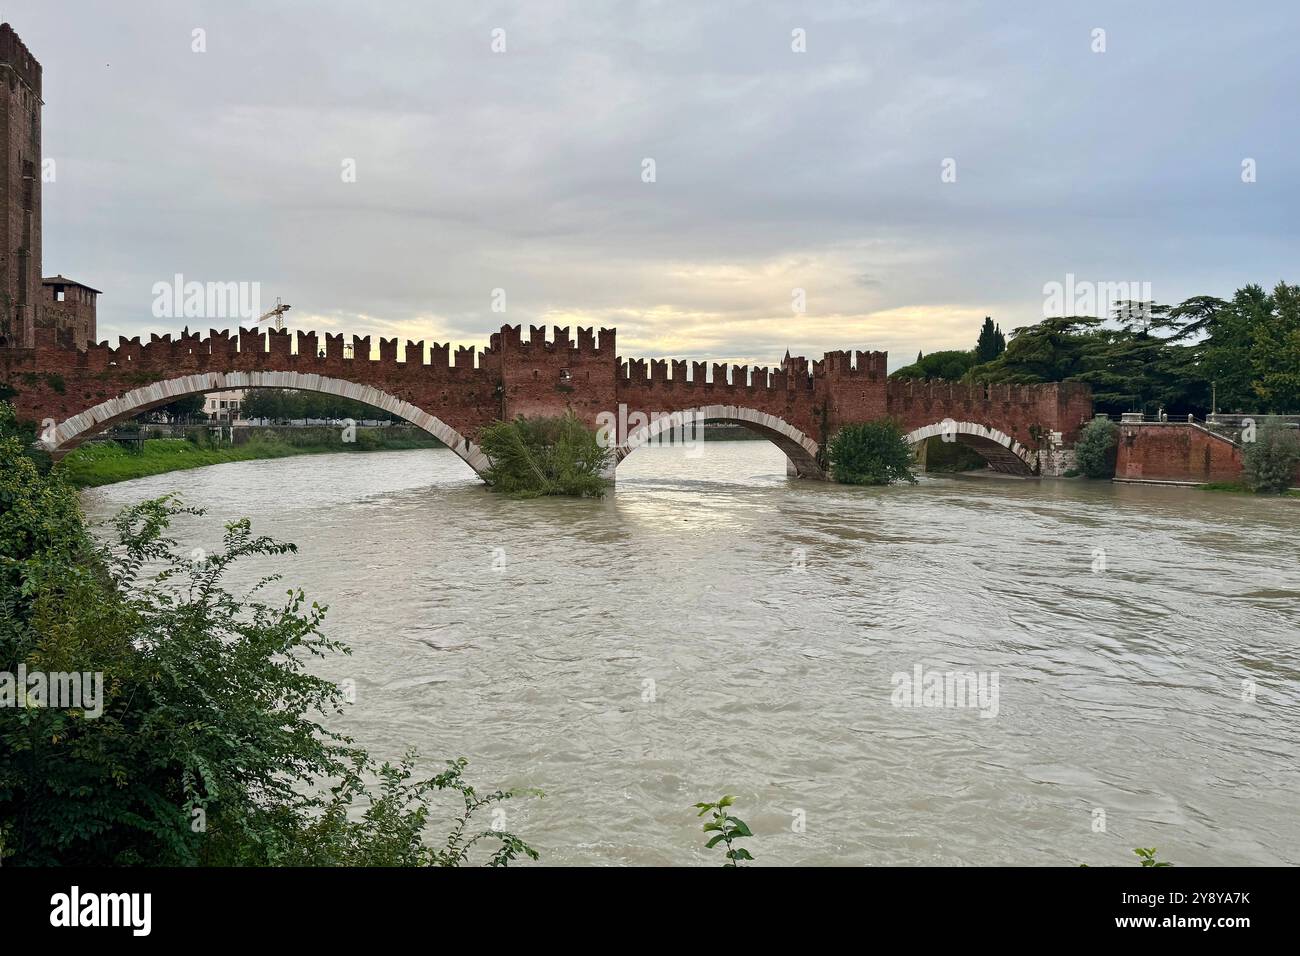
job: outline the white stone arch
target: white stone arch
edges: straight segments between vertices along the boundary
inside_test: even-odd
[[[1036,462],[1036,454],[1002,431],[977,423],[947,419],[942,421],[915,429],[906,436],[907,444],[912,445],[936,436],[952,435],[984,456],[995,471],[1025,475],[1033,474]]]
[[[819,448],[816,442],[781,418],[752,408],[729,405],[711,405],[679,410],[663,416],[633,430],[615,451],[614,468],[637,448],[651,441],[662,433],[681,427],[683,423],[711,421],[738,423],[775,443],[787,456],[787,474],[793,477],[823,479],[827,477],[817,460]]]
[[[76,447],[88,438],[121,421],[188,395],[233,389],[274,388],[321,392],[362,402],[398,416],[439,439],[482,477],[490,466],[489,460],[477,446],[438,418],[407,402],[372,387],[316,374],[276,371],[198,373],[157,382],[137,388],[94,406],[56,425],[51,436],[43,433],[40,445],[57,457]]]

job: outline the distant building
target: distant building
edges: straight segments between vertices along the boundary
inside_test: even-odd
[[[74,345],[81,349],[93,342],[96,331],[95,309],[98,291],[57,275],[53,280],[42,280],[42,149],[41,145],[42,67],[8,23],[0,24],[0,346]],[[64,299],[56,298],[62,285]]]
[[[209,393],[205,395],[204,414],[212,421],[234,421],[241,418],[241,411],[246,391],[241,389]]]

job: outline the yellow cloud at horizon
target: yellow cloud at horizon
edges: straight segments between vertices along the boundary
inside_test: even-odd
[[[646,309],[576,310],[549,310],[531,321],[494,323],[473,337],[453,333],[445,319],[429,315],[394,321],[363,315],[351,317],[305,315],[292,327],[324,332],[369,335],[376,344],[379,337],[450,344],[454,347],[486,348],[490,335],[506,324],[520,325],[526,334],[529,325],[545,325],[550,336],[554,327],[567,328],[575,341],[578,328],[615,328],[618,332],[617,350],[621,356],[688,359],[768,366],[779,364],[786,350],[813,359],[837,349],[891,352],[892,367],[910,363],[917,351],[929,352],[973,347],[988,307],[945,303],[912,305],[857,314],[799,315],[739,318],[721,312],[683,311],[667,305]]]
[[[683,358],[740,364],[773,366],[780,362],[786,350],[813,359],[835,349],[890,351],[892,368],[911,363],[916,353],[973,347],[981,321],[991,308],[955,303],[927,303],[853,313],[813,313],[757,316],[710,309],[690,310],[662,303],[648,308],[625,307],[606,309],[555,309],[511,322],[508,314],[496,316],[479,333],[467,335],[444,316],[427,314],[394,321],[363,313],[349,315],[304,313],[291,317],[290,330],[316,331],[323,347],[325,333],[370,336],[376,348],[379,338],[445,343],[454,347],[486,348],[490,335],[506,324],[521,326],[526,336],[529,325],[546,325],[550,337],[553,327],[567,327],[575,340],[578,328],[617,328],[617,351],[622,356],[650,358]]]
[[[680,311],[663,305],[650,310],[582,311],[567,310],[542,316],[549,325],[576,327],[618,327],[620,353],[642,357],[706,356],[720,362],[772,365],[778,363],[788,347],[792,353],[818,359],[824,352],[842,349],[898,352],[908,365],[915,350],[932,351],[973,347],[987,307],[944,303],[909,306],[858,314],[796,315],[761,318],[735,318],[724,313]],[[748,337],[779,345],[779,351],[765,349],[762,353],[736,348]]]

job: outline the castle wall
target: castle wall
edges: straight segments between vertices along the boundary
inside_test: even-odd
[[[1060,432],[1060,444],[1073,445],[1082,426],[1092,415],[1091,393],[1086,385],[1075,383],[1053,383],[1033,385],[940,383],[894,379],[888,382],[889,410],[910,431],[948,418],[983,425],[1002,431],[1028,448],[1039,449],[1051,444],[1051,432]]]
[[[0,350],[0,378],[19,390],[15,403],[22,417],[60,422],[141,386],[207,372],[296,372],[365,385],[415,406],[474,441],[482,427],[497,419],[574,414],[592,429],[612,420],[619,423],[618,443],[624,442],[637,419],[708,407],[712,416],[744,420],[775,441],[822,445],[841,425],[894,416],[909,431],[953,419],[1004,432],[1032,450],[1045,447],[1057,431],[1067,447],[1092,411],[1088,388],[1074,385],[984,386],[889,381],[886,352],[830,352],[818,361],[789,357],[777,368],[660,360],[618,359],[614,329],[578,329],[575,340],[566,328],[531,328],[526,342],[518,326],[506,326],[492,336],[486,350],[426,343],[355,336],[346,344],[343,335],[251,329],[185,335],[120,338],[117,347],[97,343],[82,351],[68,345]],[[803,436],[772,431],[772,418]],[[133,407],[120,413],[124,419],[146,409]]]

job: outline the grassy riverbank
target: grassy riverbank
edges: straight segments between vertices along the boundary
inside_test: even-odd
[[[222,463],[310,454],[399,450],[443,447],[436,439],[415,428],[357,428],[354,442],[342,442],[339,429],[322,427],[299,429],[267,429],[252,436],[247,442],[237,445],[196,443],[186,439],[148,439],[141,450],[130,449],[115,443],[97,443],[72,451],[58,465],[71,483],[79,487],[96,486],[158,474]]]
[[[1199,490],[1218,493],[1254,495],[1255,493],[1243,482],[1230,482],[1221,481],[1204,483],[1197,486]],[[1300,498],[1300,488],[1291,488],[1281,494],[1285,497]]]

